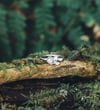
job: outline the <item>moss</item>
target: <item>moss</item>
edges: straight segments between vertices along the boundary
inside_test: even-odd
[[[81,82],[69,83],[71,82],[65,83],[61,83],[58,87],[54,88],[49,88],[51,89],[46,88],[43,90],[37,91],[34,93],[30,92],[30,94],[26,96],[24,94],[23,97],[25,97],[27,101],[22,104],[21,107],[18,107],[18,110],[39,110],[40,108],[44,110],[66,110],[63,108],[65,108],[69,110],[99,110],[100,106],[100,83],[99,81],[95,81],[91,80],[92,81],[85,82]],[[4,106],[6,105],[2,105],[2,107],[6,107]],[[5,106],[7,107],[11,107],[12,106]]]
[[[100,104],[100,82],[93,82],[89,83],[83,83],[85,84],[81,83],[79,84],[74,87],[73,90],[76,90],[74,91],[75,97],[75,103],[76,101],[75,106],[79,108],[80,107],[82,107],[86,110],[88,110],[90,108],[92,110],[99,110]]]
[[[51,89],[49,90],[42,90],[39,92],[38,92],[35,94],[30,93],[30,95],[28,97],[24,96],[28,99],[27,100],[26,104],[31,105],[38,105],[43,106],[48,108],[53,106],[54,108],[54,105],[53,104],[58,102],[61,100],[59,99],[64,99],[64,97],[63,96],[59,94],[59,90],[57,89]]]
[[[84,49],[81,53],[83,58],[84,59],[91,62],[92,63],[96,65],[97,71],[100,71],[100,44],[98,43],[94,44],[94,45]]]

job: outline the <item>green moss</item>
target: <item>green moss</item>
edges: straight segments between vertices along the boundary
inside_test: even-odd
[[[67,83],[62,83],[57,87],[52,89],[51,87],[50,89],[46,88],[45,90],[41,90],[34,93],[30,92],[31,93],[27,96],[22,95],[27,100],[24,104],[24,106],[18,107],[18,110],[52,110],[65,110],[61,108],[64,107],[69,110],[69,108],[75,110],[99,110],[100,106],[100,82],[98,81],[92,81],[94,80],[87,82],[79,82],[73,83],[73,84],[69,82]],[[2,105],[2,108],[7,107],[6,105]],[[2,110],[4,110],[3,108]]]
[[[30,93],[30,95],[28,97],[24,96],[28,99],[27,100],[26,104],[31,105],[36,105],[46,106],[50,106],[57,101],[58,101],[59,98],[62,97],[59,93],[58,89],[54,90],[56,89],[52,89],[48,90],[42,90],[39,92],[38,92],[35,94]],[[46,104],[47,105],[45,105],[45,104]]]
[[[96,43],[96,44],[87,48],[83,51],[81,53],[84,59],[86,59],[86,60],[91,62],[91,63],[95,64],[98,71],[100,71],[100,44],[98,43]]]
[[[90,83],[80,83],[76,85],[76,84],[72,86],[73,93],[74,97],[75,105],[78,109],[79,108],[81,107],[85,109],[83,110],[89,110],[87,109],[94,110],[99,110],[100,104],[100,82],[92,82]]]
[[[0,63],[0,70],[4,70],[3,71],[5,75],[7,73],[8,65],[5,63]]]

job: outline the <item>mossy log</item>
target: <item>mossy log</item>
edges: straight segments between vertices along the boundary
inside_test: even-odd
[[[66,60],[62,61],[59,65],[51,65],[46,63],[36,64],[35,64],[31,62],[28,62],[26,65],[26,59],[23,59],[14,61],[13,62],[8,64],[9,63],[1,63],[0,67],[3,67],[1,68],[0,69],[0,84],[1,84],[14,81],[26,79],[35,79],[33,78],[41,79],[58,78],[62,77],[73,76],[87,77],[90,78],[96,76],[96,71],[95,66],[91,64],[84,61],[70,61]],[[33,60],[32,57],[31,60]]]
[[[88,108],[92,109],[99,110],[100,106],[100,55],[100,47],[96,45],[92,47],[83,49],[79,51],[80,50],[72,52],[71,53],[71,54],[67,56],[66,51],[63,51],[66,53],[52,53],[55,54],[60,54],[65,56],[64,60],[58,65],[51,65],[41,60],[41,56],[44,55],[44,54],[43,52],[42,55],[36,54],[31,55],[26,58],[21,59],[12,61],[11,63],[0,63],[0,104],[2,104],[1,108],[0,109],[6,107],[4,108],[10,109],[10,110],[19,108],[20,109],[17,110],[28,109],[32,110],[36,108],[33,107],[39,107],[44,110],[65,110],[65,108],[69,110],[79,110],[81,109],[88,110]],[[45,54],[46,55],[51,53],[45,53]],[[11,82],[12,83],[7,83],[7,82]],[[21,108],[18,107],[23,106]],[[25,104],[25,106],[22,105]],[[28,108],[27,107],[28,104]]]

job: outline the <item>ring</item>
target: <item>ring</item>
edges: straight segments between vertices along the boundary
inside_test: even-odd
[[[65,57],[61,55],[49,54],[47,55],[45,55],[40,58],[45,61],[49,64],[54,64],[59,65],[60,63],[64,58]]]

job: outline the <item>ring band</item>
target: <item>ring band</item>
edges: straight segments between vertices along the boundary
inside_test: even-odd
[[[65,57],[61,55],[50,54],[46,55],[45,55],[40,58],[45,61],[49,64],[56,64],[56,65],[60,64],[60,63],[64,58]]]

